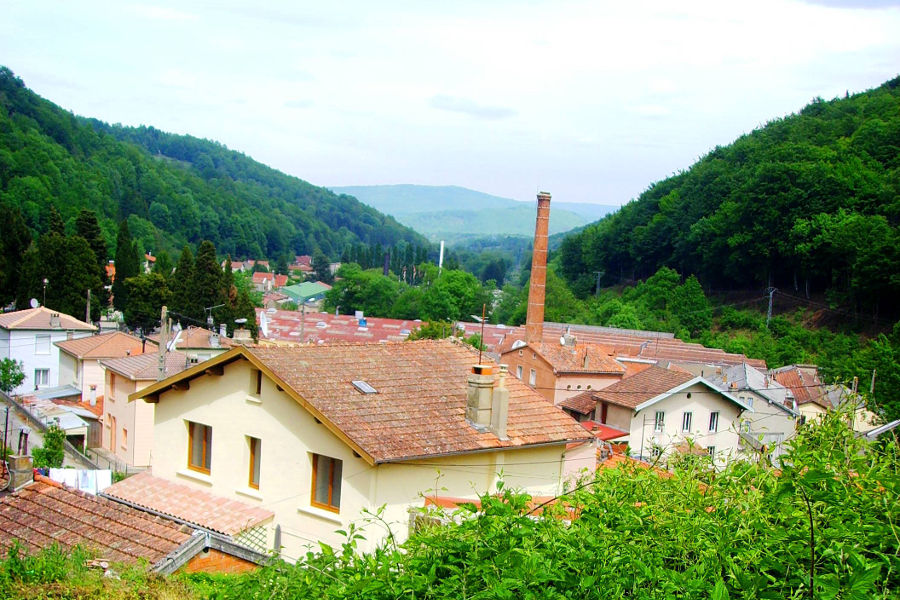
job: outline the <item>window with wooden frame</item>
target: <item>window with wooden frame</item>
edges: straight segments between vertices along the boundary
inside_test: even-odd
[[[311,504],[316,507],[335,512],[339,512],[341,496],[342,460],[332,458],[317,454],[312,454],[313,469],[312,476],[312,491]]]
[[[189,436],[188,461],[188,468],[192,470],[198,471],[206,474],[210,474],[211,457],[212,427],[198,423],[187,421]]]
[[[247,436],[250,453],[248,486],[253,489],[259,490],[260,475],[261,447],[261,440],[257,438]]]

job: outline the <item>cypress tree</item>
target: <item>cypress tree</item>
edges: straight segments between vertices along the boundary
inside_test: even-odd
[[[83,208],[76,218],[75,226],[77,235],[85,240],[95,256],[95,262],[97,266],[97,274],[102,284],[97,293],[97,299],[101,307],[108,305],[109,295],[105,286],[109,283],[105,268],[107,261],[108,250],[95,212]]]
[[[194,276],[192,284],[194,291],[193,296],[197,299],[198,305],[201,310],[206,308],[220,305],[225,303],[225,298],[222,287],[223,283],[223,275],[222,270],[216,258],[215,247],[212,242],[207,240],[202,242],[198,248],[194,266]],[[221,316],[226,311],[214,310],[212,314]]]
[[[137,276],[140,272],[140,260],[137,254],[137,247],[132,238],[128,227],[127,220],[123,220],[120,225],[117,237],[117,243],[115,261],[116,273],[112,288],[113,302],[116,309],[123,311],[128,301],[128,293],[124,282],[127,278]]]
[[[171,278],[171,285],[172,295],[170,311],[199,321],[202,316],[202,310],[197,308],[198,304],[194,295],[193,283],[194,279],[194,258],[189,246],[185,244]]]
[[[17,205],[0,204],[0,221],[4,227],[4,232],[0,239],[0,306],[4,306],[16,297],[22,275],[23,257],[32,242],[31,233],[24,221],[21,211]]]
[[[54,205],[50,204],[50,208],[48,226],[48,233],[54,233],[63,236],[65,235],[65,228],[64,223],[60,214]]]

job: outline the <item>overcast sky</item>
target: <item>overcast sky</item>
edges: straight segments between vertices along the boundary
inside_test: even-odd
[[[777,118],[795,112],[816,96],[827,99],[876,86],[900,73],[900,1],[813,1],[695,2],[516,0],[373,2],[276,1],[255,3],[232,0],[167,2],[0,0],[0,60],[39,94],[77,114],[129,125],[144,125],[215,140],[285,172],[325,186],[403,183],[458,185],[519,200],[532,200],[539,189],[550,191],[555,200],[621,204],[640,194],[648,185],[689,166],[708,151]]]

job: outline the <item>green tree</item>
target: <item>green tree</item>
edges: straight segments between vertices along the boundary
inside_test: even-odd
[[[152,268],[152,272],[160,274],[167,280],[171,277],[175,266],[170,255],[167,251],[163,250],[158,253]]]
[[[25,377],[23,369],[24,365],[22,361],[18,361],[10,358],[0,359],[0,388],[4,393],[9,394],[20,385],[24,382]]]
[[[48,233],[53,233],[61,236],[65,236],[65,224],[59,212],[55,206],[51,204],[49,212]]]
[[[174,313],[198,320],[202,318],[202,309],[194,292],[194,281],[195,273],[194,258],[189,246],[185,245],[183,248],[177,264],[171,278],[172,302],[170,309]]]
[[[170,303],[172,294],[168,287],[166,280],[161,274],[152,272],[127,279],[125,283],[130,301],[124,312],[125,321],[128,326],[134,328],[141,328],[145,332],[149,332],[155,325],[159,324],[161,316],[161,307]]]
[[[212,242],[207,240],[202,242],[198,248],[194,266],[194,275],[191,285],[193,295],[196,299],[198,308],[203,309],[225,304],[225,296],[222,289],[223,271],[216,257],[216,250]],[[221,316],[227,312],[220,309],[215,309],[212,314]]]
[[[22,260],[25,252],[32,242],[31,234],[23,219],[21,211],[17,206],[4,203],[0,203],[0,223],[3,223],[3,235],[0,235],[0,306],[4,306],[15,299],[21,278]]]
[[[709,303],[696,277],[692,275],[673,291],[669,306],[672,314],[678,319],[679,323],[689,331],[693,337],[710,327],[712,322],[712,315]]]
[[[395,279],[383,276],[377,269],[363,270],[358,264],[350,263],[340,267],[337,274],[340,279],[336,281],[332,289],[326,292],[324,307],[328,311],[338,309],[344,314],[351,314],[359,310],[370,316],[389,316],[399,294],[399,284]]]
[[[57,424],[52,424],[42,433],[43,439],[43,443],[42,447],[34,448],[32,452],[35,468],[62,468],[65,456],[64,445],[66,438],[65,433]]]
[[[86,241],[79,236],[65,237],[55,233],[41,235],[36,244],[26,252],[23,262],[23,273],[16,305],[23,308],[27,306],[30,298],[44,299],[44,282],[46,278],[46,307],[81,318],[85,314],[87,292],[91,289],[91,320],[99,319],[101,290],[102,284],[97,271],[95,258]]]
[[[117,310],[124,311],[128,303],[128,295],[125,281],[140,274],[140,259],[136,245],[133,240],[130,232],[127,219],[121,221],[117,236],[115,263],[115,279],[112,286],[113,303]]]
[[[328,258],[321,250],[317,250],[313,255],[311,262],[311,266],[316,276],[317,280],[330,285],[334,278],[330,270],[330,262]]]

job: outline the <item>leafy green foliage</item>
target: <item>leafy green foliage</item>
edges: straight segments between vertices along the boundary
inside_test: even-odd
[[[125,282],[130,278],[138,276],[141,271],[141,261],[136,244],[132,239],[127,219],[120,222],[117,238],[115,264],[116,273],[112,288],[113,301],[116,309],[124,311],[129,302],[128,289]]]
[[[810,293],[825,292],[831,301],[897,316],[896,304],[883,301],[900,293],[900,280],[896,276],[900,238],[896,197],[900,195],[900,88],[896,79],[868,92],[826,102],[818,99],[796,115],[777,120],[727,146],[716,148],[686,171],[655,184],[616,213],[563,240],[560,252],[561,273],[581,298],[593,292],[596,271],[600,271],[605,286],[647,277],[663,266],[694,274],[706,285],[737,289],[772,285]]]
[[[11,358],[5,357],[0,360],[0,390],[7,394],[11,393],[14,389],[21,385],[25,378],[23,370],[24,367],[23,362]]]
[[[65,433],[57,424],[52,424],[42,433],[43,441],[43,446],[33,449],[34,468],[40,468],[46,467],[55,468],[59,468],[63,466],[64,454]]]

